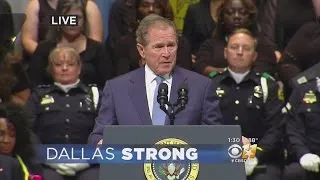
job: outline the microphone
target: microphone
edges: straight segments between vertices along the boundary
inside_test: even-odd
[[[180,86],[178,90],[178,104],[181,108],[182,111],[185,107],[185,106],[188,102],[188,86],[187,84],[183,82],[184,83],[180,84]]]
[[[160,105],[161,110],[163,108],[165,108],[165,106],[168,102],[168,85],[165,83],[161,83],[159,86],[158,90],[157,101]]]

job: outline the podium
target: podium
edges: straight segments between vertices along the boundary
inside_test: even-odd
[[[145,125],[141,126],[105,126],[103,138],[104,144],[118,144],[135,147],[141,145],[147,145],[162,144],[160,143],[187,145],[191,147],[199,147],[199,157],[208,161],[203,163],[200,159],[198,164],[185,162],[184,167],[180,169],[178,173],[180,176],[175,178],[171,178],[159,173],[159,167],[151,163],[105,164],[100,164],[100,180],[114,179],[121,180],[137,179],[138,180],[163,180],[170,179],[193,180],[235,180],[246,180],[244,165],[244,163],[234,162],[234,158],[230,157],[229,151],[231,146],[235,144],[242,146],[240,125],[188,125],[160,126]],[[205,151],[202,155],[201,148],[203,146],[217,147],[215,150],[213,147],[212,152]],[[169,169],[178,169],[172,164],[167,167]],[[211,152],[213,159],[207,158],[206,154],[210,154]]]

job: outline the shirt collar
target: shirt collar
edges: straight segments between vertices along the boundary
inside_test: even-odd
[[[145,66],[145,73],[146,79],[146,83],[152,83],[158,75],[155,74],[147,64]],[[167,73],[169,74],[166,74],[160,77],[163,77],[166,82],[167,83],[171,84],[171,83],[170,79],[172,78],[171,73]]]

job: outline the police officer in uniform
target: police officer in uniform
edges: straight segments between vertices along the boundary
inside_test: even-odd
[[[52,51],[49,57],[49,63],[48,70],[55,81],[52,85],[38,87],[33,94],[27,106],[31,114],[33,121],[33,128],[41,143],[46,144],[86,144],[89,135],[93,129],[97,112],[99,97],[99,92],[96,86],[89,87],[80,82],[79,77],[81,70],[81,64],[80,57],[74,49],[67,47],[58,47]],[[44,171],[44,178],[48,180],[63,180],[70,176],[77,180],[84,179],[89,179],[93,180],[98,179],[98,168],[85,163],[79,164],[46,164],[46,167]]]
[[[266,73],[260,74],[251,70],[254,62],[257,56],[255,49],[257,45],[257,41],[252,34],[252,33],[245,29],[237,29],[228,37],[224,51],[224,55],[228,62],[228,66],[223,73],[211,73],[210,75],[214,83],[215,92],[220,99],[220,107],[224,120],[224,124],[229,125],[241,125],[243,136],[249,139],[252,144],[258,144],[258,149],[251,149],[253,154],[249,155],[245,164],[246,174],[249,180],[274,180],[281,179],[283,158],[283,150],[281,146],[282,131],[281,114],[281,110],[283,106],[282,98],[279,98],[278,94],[280,91],[277,83],[271,76]],[[256,171],[258,167],[265,167],[263,171]],[[256,150],[256,154],[253,153]]]
[[[288,153],[291,161],[288,166],[286,166],[284,173],[284,180],[316,180],[320,179],[319,164],[320,166],[320,120],[320,105],[319,101],[320,95],[320,78],[315,78],[302,83],[294,89],[284,110],[286,123],[286,133],[289,145]]]

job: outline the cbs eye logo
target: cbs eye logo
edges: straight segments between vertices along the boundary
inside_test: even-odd
[[[242,148],[241,146],[237,144],[235,144],[231,145],[228,149],[228,154],[230,157],[235,159],[236,158],[240,158],[242,155]]]

